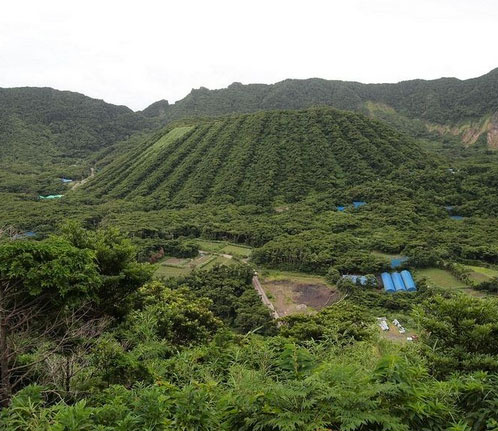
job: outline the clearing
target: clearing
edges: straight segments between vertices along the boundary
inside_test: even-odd
[[[469,278],[473,281],[477,283],[482,283],[480,282],[488,281],[493,278],[498,277],[498,270],[490,268],[476,266],[466,265],[464,266],[472,271],[469,275]]]
[[[327,284],[322,277],[310,276],[304,274],[288,272],[277,272],[271,271],[263,277],[261,282],[263,289],[274,306],[278,314],[282,317],[293,314],[300,313],[308,314],[316,312],[333,303],[338,301],[342,296],[336,288]]]
[[[229,244],[224,247],[220,250],[221,252],[222,253],[234,256],[237,256],[246,259],[250,257],[252,250],[251,248],[238,245]]]
[[[444,288],[453,288],[460,289],[469,287],[463,282],[459,280],[453,275],[449,272],[445,270],[437,268],[426,268],[422,269],[417,269],[413,271],[416,277],[425,277],[427,280],[429,286],[436,286]]]
[[[484,297],[488,295],[487,293],[476,290],[462,281],[461,281],[448,271],[437,268],[427,268],[423,269],[415,269],[413,272],[416,277],[426,277],[429,286],[435,286],[443,288],[460,290],[472,296]],[[482,270],[487,268],[473,267]]]
[[[391,266],[392,269],[395,269],[401,266],[404,262],[408,260],[409,259],[405,256],[398,254],[390,254],[378,251],[374,251],[370,253],[372,254],[372,255],[384,258]]]
[[[241,258],[248,258],[252,251],[251,247],[246,246],[238,244],[235,244],[224,241],[219,241],[199,239],[195,241],[201,250],[206,252],[223,254],[240,257]]]
[[[416,333],[405,328],[406,332],[402,334],[399,331],[398,327],[392,323],[392,318],[390,321],[388,318],[387,322],[389,327],[389,331],[384,331],[377,325],[380,332],[381,337],[390,341],[398,343],[408,343],[407,337],[412,337],[416,336]],[[405,323],[401,322],[403,325]]]

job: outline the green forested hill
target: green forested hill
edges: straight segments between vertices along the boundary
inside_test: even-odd
[[[85,187],[85,192],[107,197],[122,198],[146,197],[153,200],[159,207],[170,205],[177,206],[206,202],[228,202],[262,205],[300,200],[311,192],[323,192],[337,187],[359,185],[366,181],[389,179],[395,182],[398,177],[410,174],[411,170],[426,168],[433,163],[416,143],[385,125],[361,115],[328,108],[316,108],[302,111],[274,111],[221,118],[188,126],[168,128],[163,135],[159,134],[113,162],[107,168]]]
[[[62,159],[81,158],[126,138],[135,132],[151,126],[151,120],[123,106],[117,106],[76,93],[45,88],[26,88],[0,89],[0,162],[17,163],[27,161],[34,164],[45,162],[58,162]]]
[[[163,110],[162,114],[167,120],[172,120],[190,117],[220,115],[230,113],[241,113],[275,109],[300,109],[320,105],[328,105],[339,109],[358,111],[382,118],[396,125],[412,131],[420,125],[410,123],[406,124],[406,120],[423,120],[423,126],[435,124],[460,127],[450,130],[439,130],[444,133],[460,136],[466,144],[473,144],[482,133],[498,128],[497,122],[489,123],[489,117],[498,110],[498,68],[478,78],[464,80],[453,78],[443,78],[435,80],[418,80],[406,81],[395,84],[362,84],[357,82],[335,81],[314,78],[303,80],[289,79],[272,85],[258,84],[243,85],[235,82],[226,89],[210,90],[202,88],[193,91],[183,99]],[[493,134],[490,135],[490,147],[498,146]],[[152,106],[145,111],[155,111],[156,106]]]
[[[237,112],[247,112],[272,109],[300,109],[317,105],[327,105],[346,110],[360,110],[367,101],[382,103],[393,107],[401,114],[411,118],[417,118],[442,123],[458,122],[462,120],[479,118],[484,115],[498,110],[498,68],[478,78],[464,80],[453,78],[443,78],[435,80],[414,80],[391,84],[364,84],[356,82],[327,80],[315,78],[302,80],[290,79],[270,85],[260,84],[243,85],[235,82],[226,89],[210,90],[203,88],[194,91],[170,107],[166,114],[171,120],[191,116],[216,115]]]

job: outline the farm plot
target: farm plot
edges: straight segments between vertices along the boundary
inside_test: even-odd
[[[460,289],[469,287],[463,282],[459,280],[453,275],[449,272],[445,270],[437,268],[426,268],[422,269],[418,269],[414,271],[415,277],[424,277],[427,279],[429,286],[435,286],[445,288],[453,288]]]
[[[195,269],[198,270],[208,270],[212,268],[216,265],[229,265],[239,262],[240,260],[245,261],[250,256],[251,248],[237,245],[226,242],[219,241],[199,240],[196,241],[202,251],[196,258],[185,258],[165,257],[158,265],[155,275],[159,277],[172,277],[183,276],[188,274]]]
[[[228,244],[227,243],[219,241],[215,241],[203,240],[199,239],[195,241],[198,245],[201,250],[208,252],[218,252],[224,247]]]
[[[476,266],[466,265],[467,269],[471,270],[469,277],[473,282],[478,283],[488,281],[493,278],[498,276],[498,270],[490,268]]]
[[[159,265],[159,266],[154,275],[158,277],[163,277],[167,278],[184,276],[189,274],[191,272],[191,268],[187,267],[179,267],[163,265]]]
[[[207,262],[203,267],[202,265],[202,269],[208,270],[212,268],[216,265],[228,265],[236,263],[233,259],[226,256],[214,256],[214,258],[213,258]]]
[[[237,245],[229,244],[221,248],[220,252],[226,254],[239,257],[245,259],[249,258],[251,254],[251,248]]]
[[[188,275],[193,269],[201,269],[212,261],[216,259],[217,256],[209,254],[201,254],[195,258],[184,258],[184,259],[172,257],[167,257],[159,263],[155,275],[159,277],[165,277],[167,278]]]
[[[438,268],[427,268],[425,269],[420,269],[415,271],[415,275],[419,277],[425,277],[427,280],[429,286],[435,286],[448,289],[454,289],[462,291],[469,295],[474,296],[482,297],[488,295],[485,293],[474,289],[470,286],[458,279],[449,272]]]

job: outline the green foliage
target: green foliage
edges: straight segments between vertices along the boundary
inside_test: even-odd
[[[417,170],[428,167],[418,163],[422,150],[411,140],[380,123],[368,119],[360,115],[323,108],[303,111],[279,111],[224,118],[199,124],[181,134],[164,146],[161,142],[177,129],[168,132],[154,142],[147,141],[109,165],[96,179],[84,186],[85,193],[118,198],[133,198],[144,197],[156,208],[169,206],[178,207],[204,202],[249,204],[266,207],[271,206],[277,197],[289,203],[301,200],[312,192],[323,192],[339,185],[357,185],[377,177],[394,177],[400,163],[407,169]]]
[[[109,228],[92,231],[83,229],[78,223],[68,222],[62,226],[61,230],[64,237],[75,246],[84,249],[93,251],[101,280],[101,285],[98,296],[99,307],[106,313],[119,316],[125,312],[123,308],[127,306],[129,295],[134,292],[147,281],[151,278],[153,269],[150,265],[136,262],[136,249],[130,240],[126,238],[115,228]]]
[[[128,330],[134,334],[146,338],[150,336],[165,340],[175,346],[189,345],[208,341],[221,325],[221,321],[210,311],[213,302],[203,296],[199,297],[192,290],[184,289],[170,290],[159,283],[155,282],[140,288],[138,301],[143,304],[139,309],[131,313],[127,319]]]
[[[179,279],[174,283],[174,287],[186,287],[196,295],[208,298],[212,301],[210,308],[214,314],[238,332],[245,333],[256,329],[260,333],[270,334],[275,332],[275,325],[266,307],[262,304],[260,299],[252,285],[253,270],[245,265],[231,265],[229,266],[216,266],[208,271],[198,271],[184,278]]]
[[[341,275],[337,268],[333,267],[330,267],[328,271],[327,270],[326,278],[329,283],[334,284],[338,282],[341,276]]]
[[[70,302],[82,297],[88,298],[93,296],[102,285],[95,262],[95,253],[91,250],[78,248],[66,240],[54,237],[38,242],[23,240],[0,244],[0,282],[3,288],[7,289],[14,288],[28,301],[29,296],[35,297],[43,294],[52,300]]]
[[[373,334],[373,325],[374,317],[364,308],[348,302],[346,303],[326,308],[315,315],[294,315],[286,317],[281,328],[281,334],[301,342],[312,340],[335,344],[343,345],[369,339]]]
[[[303,320],[289,319],[282,328],[283,337],[235,336],[225,331],[219,332],[209,344],[198,344],[194,347],[183,346],[180,352],[169,351],[152,358],[150,346],[157,333],[155,324],[146,324],[165,314],[161,310],[164,299],[170,304],[183,300],[196,301],[189,293],[172,291],[156,283],[144,288],[137,304],[137,314],[152,307],[155,317],[139,323],[135,314],[113,342],[121,345],[120,349],[104,347],[111,342],[106,334],[96,346],[93,355],[115,359],[93,364],[96,374],[122,370],[126,372],[115,374],[101,390],[86,391],[82,400],[72,403],[55,399],[42,387],[28,386],[14,397],[10,407],[0,411],[0,421],[7,431],[62,429],[93,429],[122,430],[131,428],[165,430],[249,430],[260,429],[309,431],[318,429],[363,430],[373,429],[445,431],[449,429],[487,431],[496,426],[498,395],[497,375],[479,371],[467,375],[455,374],[446,380],[438,380],[431,373],[432,361],[427,368],[422,356],[425,344],[400,347],[377,341],[366,327],[353,329],[351,323],[369,319],[364,309],[344,302],[317,315],[314,321],[328,331],[328,337],[314,343],[300,331],[301,340],[296,344],[286,337],[289,323]],[[444,316],[462,297],[444,299],[437,296],[428,302],[431,312]],[[462,301],[457,313],[477,314],[476,305],[486,304],[483,300]],[[124,356],[133,356],[134,364],[123,362]],[[180,306],[174,313],[183,314]],[[296,322],[292,329],[296,335]]]
[[[484,300],[464,295],[458,295],[448,299],[439,296],[435,296],[425,301],[417,310],[417,318],[425,331],[425,340],[428,346],[426,354],[436,375],[447,375],[459,371],[467,371],[484,370],[497,373],[498,369],[498,346],[497,342],[498,326],[496,318],[498,311],[498,302],[494,299]]]

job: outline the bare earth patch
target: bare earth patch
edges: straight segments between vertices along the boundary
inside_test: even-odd
[[[314,283],[289,280],[275,280],[263,282],[263,287],[273,305],[280,316],[285,316],[298,313],[311,313],[318,311],[340,299],[342,295],[336,290],[329,287],[325,284],[314,282]]]
[[[382,331],[379,326],[379,330],[382,337],[391,341],[400,343],[404,343],[408,342],[406,337],[414,337],[416,334],[412,331],[407,331],[403,334],[400,333],[398,328],[390,322],[388,322],[389,326],[389,331]]]

